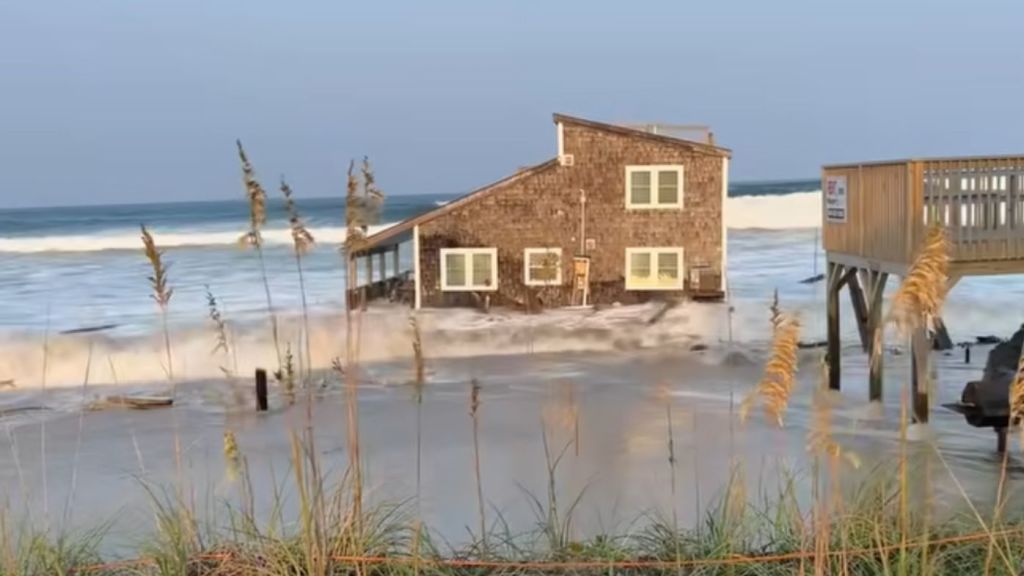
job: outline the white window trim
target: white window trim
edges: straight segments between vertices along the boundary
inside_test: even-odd
[[[685,252],[683,247],[631,247],[625,249],[625,289],[632,291],[678,291],[684,289],[685,267]],[[675,284],[668,286],[637,286],[632,282],[631,273],[631,256],[636,253],[646,253],[651,255],[652,273],[657,274],[657,258],[659,254],[675,254],[678,258],[678,278]]]
[[[526,248],[524,251],[524,284],[528,286],[556,286],[562,284],[562,271],[563,265],[561,248]],[[530,256],[535,254],[555,254],[558,258],[558,262],[556,270],[556,276],[554,280],[532,280],[530,277]]]
[[[625,167],[625,199],[627,209],[640,210],[682,210],[684,206],[685,184],[685,167],[681,165],[630,165]],[[676,171],[678,175],[677,202],[673,203],[658,203],[658,171]],[[631,175],[638,172],[648,172],[651,176],[651,204],[633,204],[631,193]]]
[[[441,291],[446,292],[475,292],[496,291],[498,287],[498,257],[496,248],[441,248],[440,253],[440,263]],[[467,283],[472,279],[472,271],[471,260],[473,255],[480,254],[488,254],[492,258],[491,281],[490,286],[479,285],[453,286],[448,286],[446,261],[447,255],[463,255],[468,261],[466,265]]]

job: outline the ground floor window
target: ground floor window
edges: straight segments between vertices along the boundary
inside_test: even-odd
[[[524,283],[528,286],[541,286],[560,285],[562,281],[562,263],[561,259],[562,253],[561,248],[527,248],[524,252]]]
[[[625,274],[627,290],[683,290],[683,247],[660,247],[654,248],[636,247],[626,249],[626,269]]]
[[[441,250],[441,290],[446,291],[493,291],[497,289],[497,248],[447,248]]]

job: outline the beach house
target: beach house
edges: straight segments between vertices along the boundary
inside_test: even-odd
[[[530,308],[640,302],[666,298],[721,299],[725,291],[726,237],[724,212],[728,183],[730,151],[715,145],[713,135],[705,127],[652,125],[620,126],[556,114],[554,118],[557,155],[548,161],[518,171],[425,214],[419,215],[372,235],[350,255],[350,270],[365,270],[363,293],[377,296],[394,286],[395,278],[386,278],[386,256],[393,253],[395,277],[399,271],[399,243],[411,243],[412,261],[408,284],[409,300],[416,308],[489,304]],[[696,133],[700,136],[686,140],[680,133]]]

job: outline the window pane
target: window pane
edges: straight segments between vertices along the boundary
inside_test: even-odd
[[[472,255],[472,285],[476,287],[483,286],[490,286],[492,274],[492,255],[487,253],[476,253]]]
[[[461,287],[466,285],[466,280],[465,257],[463,254],[446,254],[445,260],[446,276],[446,285],[452,287]]]
[[[676,280],[679,278],[679,258],[677,253],[658,253],[658,278]]]
[[[643,279],[650,278],[651,274],[651,253],[632,253],[630,259],[630,276],[633,278],[641,278]]]
[[[663,204],[678,204],[679,173],[673,169],[669,171],[659,171],[658,176],[658,203]]]
[[[529,269],[530,279],[533,281],[553,282],[557,280],[560,263],[559,253],[553,252],[533,252],[529,254]]]
[[[632,204],[651,204],[651,173],[640,171],[630,173],[630,200]]]

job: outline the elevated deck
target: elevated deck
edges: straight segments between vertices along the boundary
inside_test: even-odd
[[[931,224],[938,223],[945,227],[950,244],[951,260],[947,291],[962,277],[971,275],[1024,273],[1024,156],[923,159],[824,166],[822,173],[823,206],[822,237],[828,264],[827,300],[829,383],[832,390],[841,388],[840,295],[845,287],[849,293],[863,348],[870,356],[870,400],[877,401],[882,397],[882,360],[874,356],[883,352],[884,330],[882,323],[884,292],[890,275],[905,276]],[[928,388],[921,380],[928,372],[928,350],[953,347],[941,319],[936,318],[933,333],[920,328],[911,338],[912,371],[911,390],[915,422],[927,422],[929,409]]]
[[[896,274],[905,272],[923,238],[928,225],[936,221],[946,226],[951,246],[951,275],[955,277],[980,274],[1024,273],[1024,156],[993,157],[932,159],[826,166],[821,174],[825,206],[823,213],[823,243],[830,262]]]

